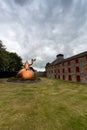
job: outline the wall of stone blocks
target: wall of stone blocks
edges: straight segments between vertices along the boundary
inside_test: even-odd
[[[76,82],[87,83],[87,56],[83,56],[85,57],[81,57],[77,59],[74,59],[70,61],[66,61],[60,64],[61,65],[58,64],[51,66],[47,68],[46,69],[46,76],[50,78],[55,78],[61,80],[70,80],[69,78],[71,78],[71,80],[72,81]],[[78,70],[79,67],[79,71],[77,72],[76,72],[76,66]],[[76,60],[78,60],[77,64],[76,61]],[[70,68],[70,73],[69,71]],[[68,63],[69,62],[71,63]]]

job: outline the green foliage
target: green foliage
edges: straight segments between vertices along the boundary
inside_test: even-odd
[[[16,72],[21,68],[23,64],[22,65],[22,60],[20,56],[19,56],[15,53],[9,53],[9,71],[16,71]]]
[[[22,65],[22,61],[21,57],[16,54],[17,53],[8,52],[2,42],[1,40],[0,42],[0,72],[6,72],[4,71],[12,72],[16,72],[21,68],[23,64]]]
[[[7,54],[6,53],[5,54],[6,50],[1,40],[0,43],[0,70],[4,70],[5,65],[5,61],[7,58],[6,59]]]

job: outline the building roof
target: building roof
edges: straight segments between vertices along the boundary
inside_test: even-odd
[[[87,51],[83,52],[79,54],[73,56],[66,59],[64,60],[71,60],[82,57],[87,55]]]
[[[57,64],[64,61],[64,59],[58,59],[54,60],[51,64],[52,65]]]
[[[57,59],[56,59],[48,65],[50,66],[51,65],[55,65],[63,62],[72,60],[78,58],[80,58],[87,55],[87,51],[86,51],[84,52],[83,52],[79,54],[72,56],[68,58],[64,59],[63,56],[62,54],[57,55],[57,58]],[[58,56],[62,56],[63,57],[60,57],[58,58]]]

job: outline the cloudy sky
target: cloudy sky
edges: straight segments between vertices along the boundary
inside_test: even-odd
[[[66,58],[84,51],[87,51],[87,0],[0,0],[0,40],[2,40],[6,47],[8,51],[15,52],[22,57],[24,63],[27,59],[29,62],[31,58],[36,58],[37,60],[35,64],[33,65],[36,69],[40,70],[44,70],[45,64],[52,61],[56,58],[56,55],[60,53],[64,54],[65,59]]]

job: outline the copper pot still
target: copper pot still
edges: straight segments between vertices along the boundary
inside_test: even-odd
[[[34,79],[35,77],[35,72],[29,67],[37,60],[35,59],[31,59],[31,63],[30,64],[27,60],[25,63],[23,67],[23,69],[19,70],[19,71],[16,76],[17,78],[28,79]]]

